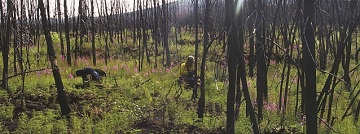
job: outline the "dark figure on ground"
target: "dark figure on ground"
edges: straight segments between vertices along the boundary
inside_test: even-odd
[[[78,77],[76,76],[81,76],[83,81],[83,87],[86,87],[85,83],[86,85],[87,83],[87,87],[91,79],[91,81],[94,81],[100,83],[101,83],[101,81],[102,77],[106,77],[106,73],[102,70],[100,69],[88,68],[84,68],[82,69],[76,70],[75,74],[77,74],[74,76]]]

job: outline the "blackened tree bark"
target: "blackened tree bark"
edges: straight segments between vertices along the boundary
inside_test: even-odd
[[[40,66],[40,30],[41,28],[39,23],[36,23],[36,27],[34,31],[34,44],[38,45],[37,46],[37,65]],[[36,10],[36,17],[35,17],[37,22],[40,22],[41,20],[40,11],[38,10]]]
[[[47,17],[49,18],[48,21],[48,25],[51,32],[51,27],[52,29],[50,18],[51,18],[50,15],[50,2],[51,1],[47,0],[47,9],[46,7],[47,11]]]
[[[132,15],[133,13],[132,19],[133,17],[133,44],[137,43],[136,42],[137,36],[136,37],[137,33],[136,35],[137,24],[136,9],[136,0],[134,0],[133,5],[133,11]]]
[[[322,90],[318,97],[317,104],[319,107],[323,108],[326,103],[327,96],[329,96],[328,111],[327,121],[329,122],[331,119],[332,108],[332,104],[334,99],[334,91],[337,84],[336,83],[337,79],[336,76],[338,73],[340,64],[345,52],[345,49],[348,44],[346,44],[350,41],[351,37],[348,35],[352,35],[356,29],[357,25],[359,24],[355,23],[360,21],[360,15],[355,16],[355,14],[352,14],[352,18],[347,20],[346,19],[347,23],[342,21],[346,21],[342,18],[338,19],[338,22],[342,28],[339,33],[340,37],[336,37],[334,38],[338,38],[334,44],[337,44],[336,49],[337,47],[336,52],[332,52],[334,53],[334,62],[332,66],[331,70],[326,80]],[[340,9],[336,8],[336,15],[340,17]],[[338,7],[338,3],[335,0],[333,6]],[[321,110],[321,115],[322,115],[325,110]],[[351,2],[357,2],[356,0],[352,0]]]
[[[254,20],[255,14],[254,16],[255,8],[255,1],[253,0],[249,0],[248,2],[249,18],[247,22],[247,24],[249,35],[249,45],[250,49],[248,62],[249,64],[249,76],[252,77],[254,76],[255,56],[254,47],[255,46],[254,39],[254,31],[253,33],[254,27]]]
[[[3,77],[1,85],[2,89],[3,89],[7,90],[10,95],[10,91],[8,89],[8,78],[7,80],[8,75],[9,53],[10,40],[11,32],[11,26],[10,21],[11,23],[12,4],[13,4],[11,0],[7,0],[7,14],[8,14],[6,22],[6,33],[4,40],[3,38],[2,50],[3,68]]]
[[[257,78],[256,83],[257,91],[257,95],[258,115],[258,120],[260,121],[263,117],[262,118],[263,99],[264,95],[266,97],[268,96],[264,94],[267,89],[267,77],[265,51],[264,46],[265,48],[265,43],[264,22],[264,9],[263,0],[258,0],[257,3],[257,9],[256,28],[256,47],[257,64]]]
[[[280,36],[276,34],[276,32],[279,28],[278,23],[278,19],[281,14],[280,13],[280,9],[282,4],[283,6],[283,11],[286,11],[286,5],[286,1],[285,0],[283,5],[282,2],[283,4],[283,0],[277,0],[277,4],[273,19],[272,25],[271,28],[271,40],[268,40],[272,42],[270,43],[268,43],[268,51],[267,55],[269,58],[267,60],[267,64],[269,67],[270,63],[270,62],[272,58],[271,58],[273,55],[273,48],[275,47],[275,43],[277,40],[277,38],[275,37]],[[282,12],[283,16],[287,15],[286,14],[286,12]],[[284,17],[282,18],[288,18],[286,17],[288,16]]]
[[[106,66],[108,64],[109,54],[109,44],[108,40],[110,37],[110,41],[111,43],[113,42],[111,38],[112,38],[111,22],[111,16],[110,18],[111,13],[109,16],[107,3],[108,2],[104,1],[105,5],[104,15],[106,16],[106,29],[104,30],[105,44],[105,51],[104,56]]]
[[[204,31],[203,36],[204,40],[203,49],[203,55],[201,65],[200,82],[201,80],[200,89],[200,96],[198,104],[198,118],[202,118],[204,117],[205,105],[205,81],[205,69],[206,57],[208,50],[209,46],[210,46],[209,42],[209,38],[211,26],[210,22],[211,22],[210,18],[211,8],[212,3],[211,0],[206,0],[205,3],[205,10],[204,15],[205,13],[204,20]]]
[[[79,20],[77,21],[80,21],[80,25],[79,29],[80,35],[79,33],[80,39],[79,43],[77,47],[82,50],[83,46],[84,35],[88,33],[87,32],[85,24],[87,20],[87,17],[89,16],[86,16],[88,12],[87,4],[86,1],[82,0],[81,0],[81,4],[79,4]],[[83,51],[80,51],[80,55],[84,55]],[[88,36],[87,40],[89,38]],[[101,13],[100,11],[99,13]],[[100,28],[101,30],[101,27]],[[100,35],[101,37],[101,34]]]
[[[158,53],[159,36],[158,23],[158,14],[157,16],[158,11],[157,0],[153,0],[154,12],[153,17],[154,15],[154,24],[152,25],[154,25],[153,29],[154,27],[153,32],[153,37],[155,48],[155,69],[157,66],[157,58],[159,54]]]
[[[146,20],[147,22],[146,17],[147,17],[146,13],[144,13],[145,11],[143,9],[144,4],[140,4],[139,9],[140,7],[140,17],[142,33],[142,46],[143,48],[141,54],[142,58],[141,56],[141,65],[139,67],[139,71],[142,70],[144,57],[144,53],[146,53],[146,58],[148,59],[146,59],[148,64],[150,63],[150,59],[147,45],[147,35],[146,31],[147,29]]]
[[[95,29],[94,14],[94,0],[91,0],[91,27],[92,31],[91,29],[92,33],[92,53],[93,65],[96,65],[96,51],[95,47],[96,49],[95,42]]]
[[[57,95],[58,93],[57,100],[60,105],[61,110],[61,114],[64,115],[68,116],[70,114],[71,110],[68,104],[68,102],[64,88],[59,69],[55,62],[55,53],[50,33],[50,30],[48,26],[48,23],[44,6],[43,1],[44,0],[39,0],[38,3],[38,5],[40,9],[42,21],[43,30],[44,32],[47,45],[47,49],[48,57],[50,61],[51,66],[57,90]]]
[[[4,43],[3,40],[5,37],[3,33],[3,29],[5,28],[3,28],[5,25],[4,15],[3,10],[3,4],[0,4],[0,20],[1,20],[0,25],[0,41],[1,45],[0,43],[0,48],[1,50]],[[1,0],[0,0],[0,3],[4,2]]]
[[[141,21],[142,19],[140,18],[141,8],[140,10],[141,2],[140,0],[137,0],[137,6],[138,4],[137,9],[138,11],[136,13],[136,19],[137,21],[135,27],[136,31],[135,29],[137,36],[137,40],[133,40],[138,42],[134,42],[134,44],[137,44],[138,46],[138,67],[141,67],[142,62],[141,61],[141,53],[143,48],[141,46],[141,23],[142,25]]]
[[[26,18],[25,9],[24,0],[21,0],[20,3],[20,8],[19,6],[20,12],[20,29],[19,27],[20,33],[19,31],[20,37],[20,50],[18,54],[18,59],[17,59],[19,63],[20,67],[21,75],[22,86],[21,91],[21,107],[24,108],[25,106],[24,99],[25,81],[25,76],[26,76],[24,72],[25,72],[25,70],[23,62],[23,49],[24,41],[23,34],[25,30],[25,26],[24,23],[26,23]]]
[[[19,52],[18,45],[18,39],[17,35],[18,31],[17,21],[16,23],[17,17],[16,19],[17,15],[16,10],[17,9],[15,4],[15,2],[13,6],[12,4],[13,9],[12,7],[13,12],[12,13],[12,17],[13,19],[11,20],[13,28],[12,26],[12,28],[14,31],[12,37],[13,35],[13,52],[14,50],[13,59],[13,69],[15,74],[17,74],[17,64],[16,64],[18,60],[17,61],[17,56]]]
[[[199,31],[198,22],[199,22],[198,17],[198,0],[195,0],[194,8],[195,16],[195,42],[194,41],[195,45],[195,65],[194,63],[195,76],[197,76],[198,72],[197,74],[198,62],[198,45],[199,47],[198,38],[198,33],[199,35],[198,29]],[[192,99],[198,98],[197,97],[197,88],[198,88],[196,84],[194,88],[193,87],[193,92],[191,100]]]
[[[244,61],[243,56],[244,58],[243,52],[244,51],[240,49],[243,49],[244,43],[244,27],[243,18],[244,14],[242,12],[244,11],[238,10],[240,13],[238,13],[236,14],[238,25],[238,31],[239,37],[238,35],[239,41],[239,51],[237,52],[238,54],[238,64],[237,69],[236,84],[236,88],[235,105],[235,119],[237,122],[240,113],[241,99],[242,95],[241,86],[241,76],[244,75],[242,71],[241,70],[243,66],[241,65],[242,61]],[[235,3],[240,4],[242,4],[238,2],[242,2],[240,0],[236,0]],[[243,60],[240,59],[242,58]]]
[[[306,126],[306,132],[309,134],[316,134],[317,132],[317,116],[316,93],[316,67],[314,59],[315,59],[315,39],[313,23],[315,12],[315,0],[304,0],[304,30],[306,31],[302,31],[303,53],[302,67],[304,70],[305,85],[303,90],[305,97],[305,104]]]
[[[324,39],[325,35],[324,34],[326,26],[324,25],[324,21],[326,20],[322,20],[320,16],[315,17],[320,19],[319,20],[318,22],[317,22],[319,26],[318,27],[318,31],[319,47],[319,61],[320,69],[322,70],[326,70],[326,63],[327,55],[326,50],[325,37]],[[320,12],[322,11],[318,11],[316,12]]]
[[[166,59],[166,66],[169,67],[170,67],[170,52],[168,38],[169,31],[168,16],[168,12],[167,14],[168,10],[167,7],[166,0],[162,0],[163,17],[163,30],[162,28],[163,32],[163,45],[165,49]]]
[[[347,90],[349,91],[351,90],[351,86],[350,69],[350,62],[352,47],[352,34],[348,34],[347,36],[346,45],[345,54],[343,58],[343,63],[342,63],[344,74],[344,80],[347,84],[346,85]],[[350,7],[350,11],[348,19],[353,19],[355,17],[355,13],[357,5],[358,0],[351,0]]]
[[[65,32],[66,44],[67,48],[66,52],[67,51],[66,53],[67,63],[70,67],[71,65],[71,53],[70,40],[69,31],[70,27],[69,26],[69,22],[67,10],[67,0],[64,0],[64,13],[65,19],[64,17],[65,21],[64,19],[65,23]]]
[[[148,37],[147,32],[146,32],[148,28],[147,25],[147,13],[141,13],[144,15],[140,18],[142,18],[142,32],[143,38],[142,36],[143,41],[142,39],[143,47],[143,51],[145,51],[146,56],[146,60],[149,65],[150,63],[150,59],[148,47],[147,42],[148,39],[146,38]],[[144,12],[143,10],[140,11]]]
[[[80,20],[81,17],[80,17],[82,13],[82,0],[79,0],[79,5],[78,9],[79,15],[77,16],[76,23],[74,30],[76,31],[74,31],[75,33],[75,41],[74,46],[75,44],[74,56],[75,60],[74,64],[76,65],[77,64],[77,60],[79,51],[78,39],[79,35],[78,37]],[[76,21],[72,22],[75,23],[75,22]]]
[[[356,30],[355,35],[356,51],[355,54],[355,63],[358,64],[358,60],[359,56],[360,48],[358,48],[358,30]]]
[[[229,81],[229,87],[227,97],[227,110],[226,114],[227,118],[226,132],[230,134],[236,133],[235,132],[234,104],[235,96],[236,74],[236,64],[237,58],[240,58],[240,63],[241,69],[240,69],[242,76],[241,76],[243,88],[244,96],[247,104],[247,108],[249,112],[252,125],[253,132],[257,134],[259,133],[258,125],[256,119],[255,112],[253,108],[248,89],[247,85],[245,68],[245,64],[243,54],[243,44],[238,48],[239,47],[238,34],[236,21],[235,16],[235,12],[234,1],[232,0],[226,0],[225,2],[226,12],[225,10],[226,16],[225,23],[228,30],[226,31],[229,31],[228,36],[229,34],[228,41],[228,59]],[[237,49],[239,49],[241,53],[236,53]]]
[[[64,42],[62,36],[62,31],[63,31],[61,19],[61,13],[62,15],[61,10],[60,0],[57,0],[57,9],[58,15],[57,13],[58,19],[58,30],[57,30],[59,34],[60,42],[61,49],[60,51],[61,55],[65,56],[63,55],[65,55],[64,50]]]
[[[237,43],[236,42],[236,30],[233,28],[235,27],[234,20],[235,15],[234,14],[234,1],[232,0],[227,0],[225,1],[226,11],[226,25],[229,30],[228,37],[228,62],[229,82],[229,87],[227,97],[227,109],[226,116],[227,118],[226,133],[230,134],[234,134],[235,132],[235,121],[234,112],[235,88],[236,82],[235,84],[236,74],[236,57],[237,57],[235,52]]]

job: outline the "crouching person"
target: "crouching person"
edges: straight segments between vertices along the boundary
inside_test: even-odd
[[[84,69],[80,69],[75,72],[76,76],[81,76],[83,81],[83,87],[88,87],[90,85],[90,81],[93,81],[98,83],[102,83],[101,80],[102,77],[106,77],[106,73],[103,70],[91,68],[82,68]]]
[[[180,77],[178,78],[178,82],[180,86],[184,83],[185,83],[185,89],[195,88],[194,87],[197,83],[198,85],[198,80],[196,76],[196,73],[194,69],[194,57],[189,55],[185,63],[182,63],[180,69]]]

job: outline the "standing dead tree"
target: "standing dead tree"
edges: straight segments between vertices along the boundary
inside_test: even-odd
[[[43,0],[39,0],[38,3],[39,8],[40,10],[43,29],[45,36],[47,46],[47,50],[48,56],[50,62],[53,75],[55,82],[55,83],[57,90],[57,100],[60,105],[61,110],[61,114],[67,116],[70,114],[71,110],[68,104],[68,102],[61,77],[58,66],[56,65],[55,60],[55,53],[50,33],[50,30],[48,26],[48,22],[45,11]]]
[[[10,39],[11,33],[11,24],[10,24],[12,16],[11,15],[13,11],[12,10],[13,6],[11,5],[13,4],[11,0],[7,0],[7,15],[8,15],[6,19],[6,29],[5,38],[3,39],[2,48],[1,46],[2,50],[3,68],[3,78],[1,82],[1,88],[7,90],[9,95],[11,95],[11,93],[9,89],[8,88],[8,79],[5,79],[8,77],[8,73],[9,55]],[[3,22],[4,21],[0,22],[3,23]]]
[[[240,63],[241,79],[241,83],[242,81],[244,95],[246,102],[247,109],[250,115],[250,119],[252,124],[253,133],[258,134],[259,130],[254,109],[251,101],[249,91],[247,85],[245,66],[245,63],[243,55],[244,53],[243,48],[243,44],[239,45],[237,25],[235,17],[235,5],[233,0],[225,0],[226,13],[226,17],[225,22],[227,28],[228,34],[228,59],[229,81],[229,87],[227,95],[227,110],[226,115],[227,119],[226,132],[230,134],[235,133],[235,119],[234,106],[235,98],[236,72],[236,63],[240,57]]]
[[[166,67],[170,67],[170,54],[169,41],[168,37],[169,39],[169,30],[168,13],[168,6],[166,2],[166,0],[162,0],[162,9],[163,13],[162,24],[163,28],[162,26],[163,38],[163,45],[165,49],[166,61],[165,65]]]
[[[211,44],[209,44],[211,26],[211,22],[210,17],[212,3],[211,0],[206,0],[205,3],[205,8],[204,15],[205,13],[204,20],[204,31],[203,35],[204,39],[203,46],[203,55],[201,64],[200,81],[200,98],[198,104],[198,118],[202,118],[204,117],[205,105],[205,83],[204,85],[205,77],[205,68],[206,58],[208,51],[209,48]]]
[[[71,65],[71,52],[70,41],[69,28],[70,30],[69,21],[67,9],[67,0],[64,0],[64,13],[65,19],[64,17],[65,21],[64,19],[65,23],[65,31],[66,45],[67,47],[66,52],[67,50],[66,55],[67,63],[70,67]]]
[[[304,85],[305,83],[303,90],[305,96],[304,99],[305,104],[306,126],[306,132],[309,134],[316,134],[317,132],[317,116],[316,93],[316,70],[315,66],[316,66],[314,58],[315,54],[315,39],[313,23],[315,14],[315,0],[304,0],[304,16],[302,32],[303,52],[303,59],[302,66],[304,73]]]
[[[92,39],[92,53],[93,65],[96,65],[96,53],[95,38],[95,27],[94,12],[94,0],[91,0],[91,27],[92,35],[91,33]]]
[[[57,0],[57,11],[58,15],[57,13],[58,19],[58,20],[57,24],[58,22],[57,31],[59,33],[60,43],[61,49],[60,51],[61,55],[65,56],[63,55],[65,55],[64,50],[64,42],[62,36],[63,31],[62,24],[61,19],[62,21],[61,16],[62,16],[61,9],[60,0]]]

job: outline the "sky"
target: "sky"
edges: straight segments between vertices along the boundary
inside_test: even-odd
[[[131,11],[133,10],[134,2],[136,0],[94,0],[94,8],[95,8],[94,12],[95,12],[94,16],[98,16],[98,5],[102,5],[100,4],[106,2],[108,6],[108,9],[110,9],[111,3],[118,2],[120,2],[121,5],[127,9],[127,11]],[[69,16],[73,16],[73,10],[75,10],[75,15],[77,15],[78,11],[79,0],[67,0],[68,10],[68,14]],[[56,5],[57,0],[49,0],[50,6],[50,16],[53,17],[56,15]],[[61,9],[62,13],[64,12],[63,8],[64,0],[60,0]],[[140,0],[145,2],[147,1],[152,3],[149,5],[152,5],[153,0]],[[86,0],[89,5],[88,5],[90,9],[90,0]],[[178,0],[167,0],[169,2],[176,1]],[[47,0],[44,0],[45,3],[45,5]],[[160,2],[161,4],[161,0],[157,0]]]

